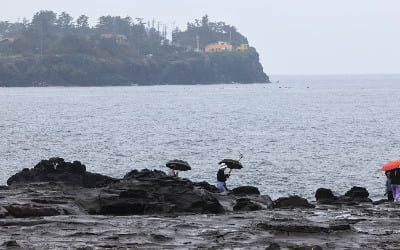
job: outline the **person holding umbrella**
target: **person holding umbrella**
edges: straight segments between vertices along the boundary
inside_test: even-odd
[[[400,199],[400,169],[398,168],[388,171],[387,177],[388,175],[389,177],[389,179],[392,193],[393,199],[394,201],[398,202]]]
[[[231,173],[231,171],[226,174],[225,173],[226,168],[228,167],[225,163],[221,163],[221,165],[217,173],[217,183],[216,187],[221,191],[224,192],[228,192],[228,190],[226,186],[226,181],[229,177]]]
[[[182,160],[178,160],[176,159],[174,160],[169,161],[166,163],[166,167],[169,168],[167,175],[173,177],[178,177],[179,171],[186,171],[191,170],[191,168],[188,162]]]
[[[175,165],[171,164],[167,173],[168,176],[174,177],[178,177],[179,173],[179,170],[175,170]]]
[[[226,182],[227,178],[231,175],[232,169],[239,169],[243,168],[243,165],[238,161],[244,156],[240,154],[240,156],[239,160],[227,159],[225,159],[221,160],[218,164],[222,165],[221,166],[217,174],[217,188],[224,192],[227,192],[228,190],[226,186]],[[225,169],[228,168],[231,170],[227,173],[229,174],[225,174]]]
[[[386,181],[386,190],[385,195],[387,195],[387,198],[389,202],[393,202],[394,201],[393,194],[391,186],[390,171],[385,171],[385,174],[387,178]]]
[[[382,166],[381,170],[384,171],[388,179],[387,181],[390,183],[390,188],[392,192],[394,202],[399,202],[400,200],[400,160],[397,160],[389,162]],[[387,199],[390,199],[389,195]]]

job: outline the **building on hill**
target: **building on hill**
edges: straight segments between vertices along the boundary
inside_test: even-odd
[[[227,42],[221,41],[220,41],[216,43],[212,43],[205,46],[204,51],[207,52],[216,52],[227,51],[231,51],[233,50],[233,46]]]
[[[227,51],[231,51],[233,50],[233,46],[230,43],[222,41],[219,41],[219,42],[206,45],[204,49],[205,52],[216,52]],[[249,49],[249,45],[247,44],[240,44],[239,46],[235,48],[235,50],[240,51],[245,51]]]
[[[113,39],[119,44],[123,44],[127,39],[127,37],[126,36],[122,34],[108,33],[102,33],[104,34],[100,34],[100,38],[107,39]]]
[[[240,51],[244,51],[249,49],[249,45],[247,44],[239,44],[241,45],[237,47],[236,50]]]
[[[19,39],[20,38],[14,37],[4,37],[0,39],[1,42],[13,42]]]

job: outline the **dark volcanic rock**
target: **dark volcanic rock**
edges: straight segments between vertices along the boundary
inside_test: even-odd
[[[53,207],[49,207],[37,206],[27,204],[21,205],[17,204],[13,204],[13,205],[4,206],[4,207],[8,212],[8,213],[14,217],[20,218],[29,217],[50,216],[60,215],[62,214],[60,211]]]
[[[322,223],[314,222],[300,218],[292,218],[294,219],[282,220],[274,220],[262,222],[257,225],[257,227],[264,230],[268,230],[289,232],[312,233],[319,233],[324,232],[326,233],[336,231],[350,230],[351,228],[349,223],[343,222],[339,225],[339,223],[335,223],[331,224],[327,223]]]
[[[383,204],[388,202],[388,199],[379,199],[381,200],[373,201],[374,206],[375,205],[378,205]]]
[[[330,206],[320,205],[315,209],[285,209],[293,207],[310,207],[308,201],[297,196],[281,198],[275,201],[275,209],[258,211],[252,211],[260,208],[267,209],[272,202],[268,196],[260,195],[249,195],[242,197],[230,194],[208,192],[209,185],[194,183],[186,179],[170,177],[159,171],[144,170],[131,172],[124,180],[99,188],[87,188],[77,185],[65,185],[59,182],[33,182],[22,185],[13,185],[0,191],[0,229],[0,249],[21,246],[21,249],[101,249],[105,248],[126,249],[204,249],[208,248],[225,249],[309,249],[337,249],[398,249],[399,242],[398,229],[400,215],[398,204],[384,204],[376,206],[366,203],[355,206]],[[355,197],[366,197],[366,193],[359,189],[351,189],[360,192],[349,192],[343,199],[351,200]],[[317,198],[332,198],[331,192],[322,191],[317,194]],[[48,173],[58,172],[45,165],[41,171]],[[113,216],[111,215],[149,214],[152,216]],[[199,213],[218,213],[225,210],[230,213],[199,215]],[[106,214],[103,216],[93,216],[89,214]],[[75,170],[82,174],[83,168]],[[248,211],[238,213],[232,211]]]
[[[315,194],[316,201],[321,204],[336,204],[338,199],[338,197],[334,195],[333,194],[332,190],[324,188],[318,188]]]
[[[333,195],[332,191],[330,189],[320,188],[316,191],[315,197],[318,203],[322,204],[343,205],[356,205],[360,203],[361,202],[372,202],[372,200],[368,198],[369,194],[369,193],[365,188],[361,187],[355,187],[357,186],[353,187],[343,195],[338,197]]]
[[[255,195],[260,195],[258,188],[251,186],[242,186],[235,188],[231,190],[231,194],[237,195],[238,196]]]
[[[363,187],[359,187],[355,186],[345,193],[346,198],[347,197],[349,197],[353,200],[359,202],[372,202],[371,199],[368,198],[369,194],[369,192]]]
[[[281,197],[274,201],[273,206],[275,208],[296,208],[300,207],[307,208],[312,208],[316,207],[312,204],[311,204],[305,199],[298,196],[291,196],[287,197]]]
[[[10,240],[5,242],[2,245],[0,245],[6,249],[14,249],[14,250],[18,249],[22,249],[20,245],[14,240]]]
[[[234,211],[254,211],[263,209],[261,206],[251,201],[247,198],[241,198],[237,200],[236,203],[233,208]]]
[[[317,245],[312,245],[310,246],[296,246],[291,249],[295,250],[323,250],[323,248]]]
[[[71,162],[65,162],[64,159],[56,157],[41,161],[32,169],[25,168],[20,172],[12,176],[7,180],[7,184],[10,185],[21,184],[33,182],[62,182],[71,185],[77,185],[90,188],[101,187],[117,181],[119,180],[110,177],[94,173],[87,172],[85,166],[78,161]]]
[[[224,212],[223,208],[215,197],[211,193],[204,189],[197,187],[190,180],[166,176],[164,172],[144,170],[142,171],[132,171],[120,182],[109,185],[101,190],[101,192],[98,196],[91,199],[87,197],[82,197],[79,201],[84,208],[91,213],[96,214],[128,215],[133,214],[166,214],[189,213],[213,213],[215,214]]]
[[[204,182],[193,182],[194,186],[202,188],[208,191],[213,193],[217,193],[222,192],[214,185],[212,185],[207,182],[203,181]]]
[[[332,190],[324,188],[318,188],[316,192],[315,197],[317,201],[324,200],[337,200],[338,198],[339,197],[334,196],[332,192]]]
[[[3,207],[0,207],[0,218],[4,218],[5,217],[8,215],[8,211]]]
[[[167,176],[164,171],[154,170],[144,169],[140,171],[139,171],[135,169],[127,173],[124,177],[124,179],[133,179],[152,178],[158,178],[167,177]]]
[[[4,209],[2,216],[25,217],[50,216],[68,214],[80,214],[84,213],[95,214],[125,215],[140,214],[167,214],[192,213],[223,213],[224,209],[214,195],[206,189],[211,189],[211,185],[204,188],[205,184],[196,184],[187,179],[166,176],[164,172],[156,170],[152,171],[147,169],[140,171],[134,170],[128,173],[122,180],[118,180],[98,174],[88,173],[84,165],[77,161],[69,163],[60,158],[53,158],[48,160],[43,160],[32,169],[25,169],[10,178],[8,183],[13,191],[23,187],[25,192],[21,194],[22,202],[14,199],[8,202],[4,200],[0,204]],[[51,199],[52,192],[57,195]],[[101,187],[96,189],[91,187]],[[5,189],[4,193],[9,192]],[[45,192],[46,197],[42,196]]]
[[[264,249],[267,250],[280,250],[281,248],[279,244],[277,243],[272,243],[266,248]]]

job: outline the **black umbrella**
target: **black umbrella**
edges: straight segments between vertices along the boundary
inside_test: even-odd
[[[224,163],[226,164],[228,168],[233,169],[239,169],[243,168],[243,166],[238,160],[228,159],[224,159],[217,164],[220,164]]]
[[[184,171],[191,170],[191,168],[188,162],[182,160],[178,160],[176,159],[174,160],[169,161],[166,163],[166,167],[176,170]]]

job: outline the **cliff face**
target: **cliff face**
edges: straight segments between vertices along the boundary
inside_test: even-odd
[[[234,82],[241,83],[269,83],[269,78],[263,71],[262,66],[259,61],[259,54],[253,49],[243,52],[221,52],[200,54],[187,60],[179,61],[168,63],[163,68],[159,81],[162,83],[185,84],[224,83],[230,83]]]
[[[254,48],[247,51],[222,52],[212,53],[187,53],[177,54],[174,59],[170,56],[153,58],[149,57],[140,60],[120,59],[105,59],[98,57],[92,57],[78,54],[48,55],[40,58],[29,56],[23,56],[10,58],[5,62],[0,64],[0,86],[54,86],[61,85],[72,86],[115,85],[126,85],[137,84],[141,85],[162,84],[201,84],[224,83],[265,83],[270,82],[259,61],[259,56]]]

